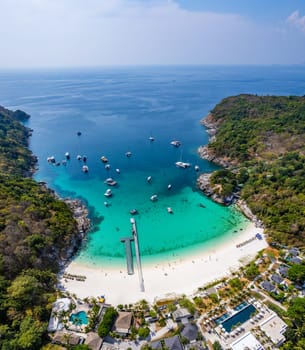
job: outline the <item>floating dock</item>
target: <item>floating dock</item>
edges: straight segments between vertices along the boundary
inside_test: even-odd
[[[125,245],[126,260],[127,266],[127,273],[130,275],[134,274],[133,260],[131,248],[131,241],[135,240],[134,239],[133,237],[125,237],[121,238],[121,243],[122,241]]]
[[[132,231],[134,239],[135,247],[136,258],[137,262],[139,279],[140,287],[140,291],[143,292],[145,291],[144,285],[144,281],[142,271],[140,255],[138,240],[137,228],[136,227],[136,222],[134,218],[130,218],[130,222],[132,226]]]

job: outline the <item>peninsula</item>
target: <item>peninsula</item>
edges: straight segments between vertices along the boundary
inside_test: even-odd
[[[51,304],[56,298],[56,286],[57,274],[64,263],[73,255],[83,239],[84,230],[88,229],[87,210],[77,201],[66,202],[59,199],[54,192],[45,186],[34,181],[31,176],[35,169],[37,159],[28,148],[28,143],[32,130],[19,123],[26,120],[30,117],[22,111],[13,112],[0,106],[0,258],[0,347],[10,349],[39,349],[48,340],[47,333],[47,322],[51,308]]]
[[[209,145],[198,148],[201,157],[224,167],[210,175],[201,175],[198,180],[198,185],[208,194],[223,203],[234,198],[241,198],[240,203],[246,203],[257,218],[263,223],[270,242],[284,244],[304,245],[305,231],[305,219],[303,213],[304,202],[305,150],[305,97],[291,96],[261,96],[245,94],[226,98],[218,104],[202,122],[211,136]]]

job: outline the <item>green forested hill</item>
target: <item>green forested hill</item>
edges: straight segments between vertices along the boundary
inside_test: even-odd
[[[29,117],[21,111],[13,112],[0,107],[0,349],[39,349],[47,336],[47,325],[51,304],[54,299],[55,286],[59,260],[66,255],[67,247],[72,246],[77,234],[76,225],[71,212],[65,203],[55,198],[51,191],[27,177],[35,163],[35,159],[27,147],[30,130],[22,125],[18,120],[25,120]]]
[[[305,128],[305,97],[291,96],[287,97],[246,95],[240,95],[227,98],[220,102],[211,112],[209,118],[217,127],[216,139],[208,145],[209,152],[219,158],[227,159],[236,165],[232,175],[224,177],[218,171],[213,176],[212,181],[222,183],[223,188],[231,188],[241,185],[241,196],[245,199],[252,210],[263,222],[272,239],[288,244],[304,245],[305,233]]]

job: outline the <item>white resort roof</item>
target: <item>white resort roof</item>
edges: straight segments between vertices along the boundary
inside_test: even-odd
[[[242,350],[246,349],[253,350],[264,350],[264,348],[260,342],[249,332],[248,332],[243,335],[243,336],[236,340],[230,345],[232,350]]]
[[[279,317],[275,314],[273,314],[259,325],[262,331],[270,338],[273,343],[279,346],[280,345],[285,341],[285,337],[283,334],[285,331],[287,327],[286,323]]]
[[[52,312],[51,315],[48,326],[48,331],[50,332],[54,332],[63,328],[63,326],[60,322],[59,318],[57,315],[62,311],[68,311],[71,303],[71,300],[68,298],[63,298],[56,300],[53,304]]]

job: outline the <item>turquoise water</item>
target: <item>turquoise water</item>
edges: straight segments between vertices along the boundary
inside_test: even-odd
[[[88,320],[87,315],[85,311],[80,311],[80,312],[73,314],[72,315],[71,313],[70,320],[73,324],[82,325],[86,325],[88,324]]]
[[[196,179],[199,173],[195,172],[194,165],[199,165],[200,171],[209,172],[215,169],[214,165],[198,158],[197,147],[208,142],[208,136],[198,122],[225,96],[241,93],[303,95],[305,90],[305,68],[297,67],[170,67],[112,68],[93,70],[68,70],[24,72],[0,72],[0,86],[1,104],[13,109],[20,108],[32,115],[28,125],[34,130],[30,146],[39,159],[38,170],[35,175],[36,180],[44,181],[62,197],[80,198],[88,205],[93,226],[77,258],[82,263],[97,265],[110,264],[125,267],[124,247],[119,239],[131,235],[130,210],[135,208],[139,211],[136,217],[142,261],[146,263],[175,256],[181,257],[203,249],[212,249],[222,241],[227,240],[244,228],[247,222],[243,216],[231,208],[219,206],[203,196],[196,188]],[[47,157],[54,155],[59,163],[67,151],[72,155],[66,166],[55,166],[48,164]],[[107,177],[113,177],[119,184],[112,189],[113,195],[110,199],[104,196],[107,186],[104,182]],[[83,162],[76,159],[78,154],[87,156],[88,174],[82,173]],[[188,170],[175,167],[177,161],[189,162],[193,165]],[[100,158],[103,154],[109,159],[110,169],[106,170]],[[177,139],[183,144],[178,148],[171,146],[170,142]],[[154,193],[159,197],[155,203],[149,199]],[[133,152],[130,158],[124,156],[127,151]],[[167,207],[172,207],[173,214],[168,214]],[[148,184],[147,176],[152,176],[152,181]],[[115,168],[120,168],[120,174],[116,173]],[[148,141],[151,135],[156,141]],[[105,201],[109,202],[108,206],[103,205]],[[173,186],[168,191],[168,184]],[[81,130],[81,136],[76,135]]]

